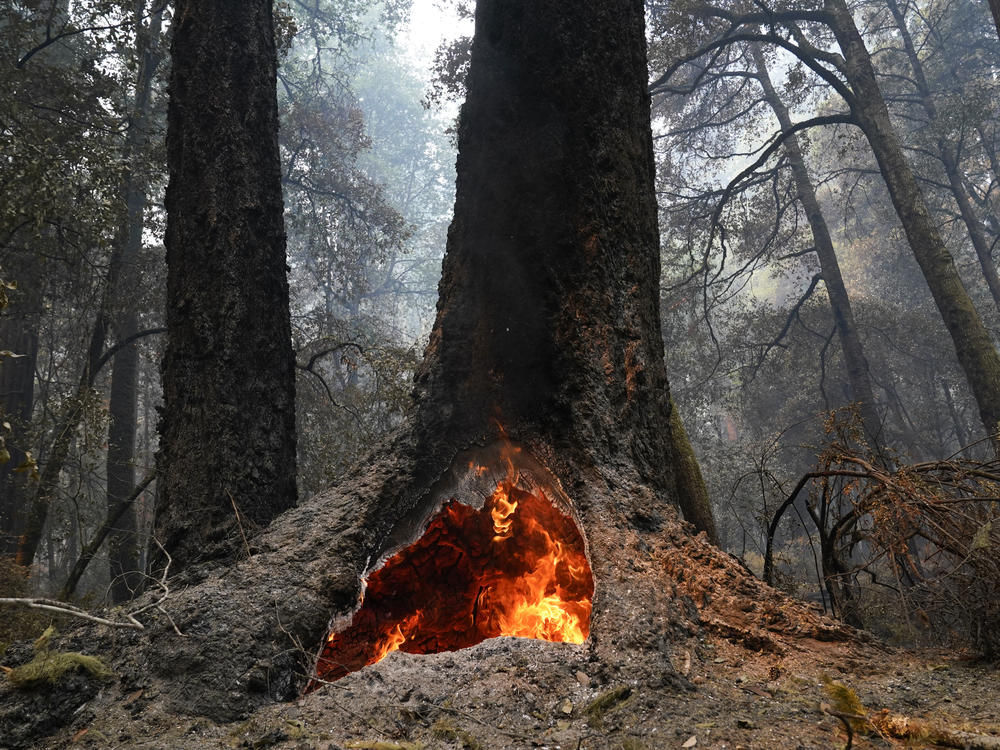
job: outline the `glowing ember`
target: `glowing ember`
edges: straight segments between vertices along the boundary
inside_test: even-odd
[[[580,533],[572,519],[557,510],[542,491],[529,492],[516,488],[517,474],[508,462],[508,472],[480,511],[453,500],[445,505],[420,539],[387,560],[383,567],[369,575],[362,605],[345,631],[331,634],[319,661],[318,678],[330,681],[381,659],[396,649],[420,654],[465,648],[488,638],[506,635],[582,644],[588,634],[594,583]]]

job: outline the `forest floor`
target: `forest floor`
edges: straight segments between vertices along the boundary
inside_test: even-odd
[[[902,715],[945,730],[978,734],[982,744],[959,742],[950,746],[1000,748],[1000,669],[956,651],[896,649],[844,627],[752,578],[735,562],[696,537],[653,551],[672,596],[690,613],[659,639],[634,650],[508,638],[493,639],[460,651],[420,656],[399,652],[291,702],[263,707],[246,720],[225,725],[171,712],[169,696],[152,688],[112,697],[113,688],[77,710],[71,725],[36,745],[40,748],[270,748],[308,750],[368,749],[373,750],[547,748],[564,750],[688,748],[807,750],[848,747],[845,724],[830,711],[863,712],[870,717]],[[926,739],[900,740],[870,731],[853,732],[852,748],[939,747]],[[848,708],[830,695],[830,680],[852,690],[860,703]],[[631,604],[640,612],[648,603]]]
[[[155,700],[144,708],[145,696],[136,695],[97,718],[83,711],[72,727],[46,741],[44,747],[117,748],[258,748],[406,750],[421,748],[532,748],[652,750],[656,748],[795,749],[845,748],[847,736],[842,722],[827,712],[833,703],[823,684],[827,677],[852,689],[868,711],[885,709],[952,729],[1000,736],[1000,673],[995,666],[969,661],[961,654],[939,650],[898,650],[865,643],[783,639],[783,653],[761,653],[721,636],[705,635],[674,649],[673,664],[684,679],[651,680],[646,666],[628,662],[611,666],[592,659],[585,647],[509,638],[496,639],[462,651],[416,657],[400,652],[290,703],[263,708],[246,721],[221,726],[203,719],[171,715]],[[853,748],[938,747],[868,734],[854,736]]]

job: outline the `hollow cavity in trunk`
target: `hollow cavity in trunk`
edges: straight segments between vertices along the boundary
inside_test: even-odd
[[[459,456],[450,475],[439,484],[421,522],[400,521],[401,534],[417,539],[392,554],[366,574],[360,607],[329,634],[318,661],[318,679],[329,682],[379,660],[394,650],[422,654],[461,649],[493,637],[514,636],[581,644],[589,633],[594,584],[583,535],[574,519],[571,505],[551,474],[518,447],[501,443]]]

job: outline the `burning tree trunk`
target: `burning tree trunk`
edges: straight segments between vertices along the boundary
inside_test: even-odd
[[[667,570],[666,546],[679,542],[670,405],[658,316],[658,243],[642,0],[479,0],[468,91],[459,129],[458,193],[441,284],[438,316],[416,384],[417,407],[411,422],[361,466],[353,479],[288,511],[251,542],[253,556],[232,567],[188,566],[164,605],[173,622],[160,619],[127,650],[119,633],[114,647],[132,664],[149,664],[153,675],[121,686],[128,691],[154,680],[173,707],[227,720],[263,702],[294,697],[316,673],[316,651],[326,643],[347,645],[324,654],[321,673],[335,662],[348,672],[396,646],[415,651],[462,646],[499,633],[525,634],[518,622],[533,618],[532,635],[586,642],[586,654],[629,654],[635,669],[659,685],[673,674],[664,640],[692,620]],[[413,583],[432,584],[419,602],[406,592]],[[559,613],[544,609],[555,601],[568,626],[556,634]],[[715,569],[737,568],[719,555]]]

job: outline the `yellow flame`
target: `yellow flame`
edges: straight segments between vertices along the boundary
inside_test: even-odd
[[[513,520],[513,516],[517,508],[518,502],[510,500],[504,483],[499,483],[493,497],[493,506],[490,512],[493,522],[495,535],[494,540],[499,540],[510,536]]]

